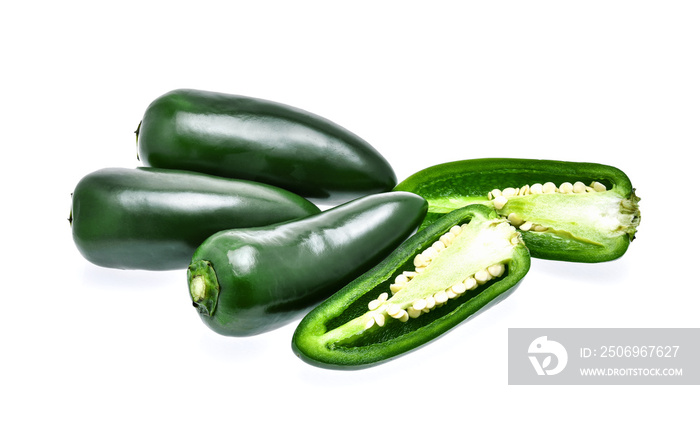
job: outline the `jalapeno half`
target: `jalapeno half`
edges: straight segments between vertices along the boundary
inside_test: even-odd
[[[530,257],[518,231],[489,208],[481,205],[472,205],[449,213],[409,239],[382,262],[352,282],[306,315],[295,331],[292,342],[294,352],[305,361],[318,366],[340,369],[357,369],[388,361],[429,342],[456,326],[475,313],[505,298],[529,270]]]
[[[639,200],[626,174],[618,168],[601,164],[525,159],[490,158],[459,161],[437,165],[418,172],[400,183],[394,190],[413,192],[424,197],[429,203],[429,212],[421,227],[426,226],[443,214],[468,204],[483,204],[491,206],[502,217],[507,219],[522,232],[523,238],[533,257],[576,262],[601,262],[615,259],[623,255],[634,238],[640,221]]]

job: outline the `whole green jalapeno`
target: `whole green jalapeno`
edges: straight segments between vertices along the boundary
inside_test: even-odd
[[[268,185],[246,181],[210,176],[201,173],[150,168],[106,168],[88,174],[79,181],[73,193],[70,219],[73,239],[79,251],[88,261],[103,267],[126,269],[161,270],[182,269],[187,267],[196,248],[210,235],[224,229],[265,225],[300,218],[319,213],[319,209],[310,202],[288,191]]]
[[[255,98],[190,89],[182,89],[169,92],[159,97],[149,105],[136,132],[140,159],[147,165],[155,167],[191,170],[222,176],[268,183],[291,191],[317,203],[335,205],[369,194],[390,191],[396,184],[396,176],[390,164],[367,142],[348,130],[320,116],[283,104]]]
[[[639,200],[626,174],[618,168],[602,164],[528,159],[489,158],[451,162],[433,166],[418,172],[396,186],[395,190],[413,192],[424,197],[429,203],[430,207],[422,228],[443,214],[468,204],[482,204],[490,206],[502,217],[506,218],[522,232],[523,238],[533,257],[547,259],[577,262],[602,262],[616,259],[623,255],[634,238],[640,221]]]
[[[306,218],[266,227],[227,230],[215,234],[202,243],[193,256],[187,275],[191,299],[205,324],[219,334],[230,336],[248,336],[262,333],[283,326],[299,317],[314,305],[327,297],[380,261],[417,229],[427,210],[427,202],[413,193],[389,192],[363,197]]]
[[[386,362],[415,349],[446,333],[469,317],[507,297],[530,269],[530,257],[518,231],[489,208],[482,205],[472,205],[450,212],[410,238],[379,264],[346,286],[308,313],[296,328],[292,341],[293,350],[302,360],[317,366],[336,369],[359,369]]]

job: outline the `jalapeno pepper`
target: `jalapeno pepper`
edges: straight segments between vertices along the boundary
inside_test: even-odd
[[[334,205],[368,194],[390,191],[396,184],[396,176],[388,162],[368,143],[353,133],[322,117],[287,105],[254,98],[196,90],[183,89],[172,91],[158,98],[149,105],[136,132],[140,158],[147,166],[191,170],[222,176],[263,182],[287,189],[318,203]]]
[[[481,205],[472,205],[454,211],[442,217],[409,239],[378,265],[337,292],[306,315],[295,330],[292,342],[294,352],[305,361],[317,366],[339,369],[359,369],[388,361],[429,342],[450,330],[472,315],[506,298],[529,270],[530,256],[515,228],[497,215],[493,210]]]
[[[454,209],[471,204],[487,204],[521,230],[523,238],[533,257],[574,262],[601,262],[616,259],[623,255],[634,238],[640,221],[639,200],[626,174],[618,168],[600,164],[544,160],[492,158],[459,161],[437,165],[420,171],[403,181],[394,189],[417,193],[429,202],[430,208],[422,227],[431,223],[435,218]]]
[[[149,168],[107,168],[90,173],[79,181],[72,195],[72,205],[70,218],[74,242],[83,256],[96,265],[113,268],[156,270],[183,269],[187,267],[195,250],[208,236],[222,229],[266,225],[316,214],[321,211],[310,202],[288,191],[264,184],[205,175],[200,173]]]
[[[427,210],[427,203],[420,197],[411,193],[389,192],[364,197],[303,219],[267,227],[228,230],[217,233],[206,240],[194,254],[187,275],[191,298],[205,324],[218,333],[230,336],[248,336],[258,334],[280,327],[299,317],[310,308],[383,259],[418,227]]]

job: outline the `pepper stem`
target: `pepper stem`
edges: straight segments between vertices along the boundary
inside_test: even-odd
[[[212,316],[216,308],[220,288],[216,274],[211,263],[205,260],[196,260],[191,263],[187,272],[189,290],[194,306],[201,315]]]
[[[635,239],[636,232],[641,220],[641,216],[639,206],[639,201],[641,200],[635,193],[635,189],[632,189],[629,197],[622,200],[620,207],[621,216],[620,216],[622,227],[629,237],[631,241]]]

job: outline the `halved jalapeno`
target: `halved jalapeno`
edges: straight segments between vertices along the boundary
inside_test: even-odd
[[[293,338],[293,349],[298,356],[312,364],[329,368],[352,369],[374,365],[402,355],[440,336],[472,315],[506,297],[529,270],[530,257],[518,231],[489,208],[482,205],[471,205],[448,213],[408,240],[377,266],[352,282],[313,310],[298,325]]]
[[[521,231],[523,238],[533,257],[574,262],[601,262],[616,259],[623,255],[634,238],[640,221],[639,200],[627,175],[618,168],[602,164],[526,159],[490,158],[452,162],[436,165],[418,172],[400,183],[395,190],[412,192],[422,196],[429,202],[429,212],[421,227],[427,226],[438,217],[457,208],[472,204],[482,204],[490,206],[502,217],[508,220]]]

